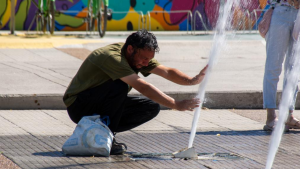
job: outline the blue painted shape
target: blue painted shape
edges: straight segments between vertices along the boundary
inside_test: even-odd
[[[187,29],[187,19],[184,20],[184,21],[179,24],[179,30],[186,31]],[[188,24],[188,30],[191,30],[191,26],[192,25]]]
[[[154,3],[156,3],[156,5],[160,6],[162,8],[166,11],[170,11],[172,6],[172,2],[171,2],[168,0],[154,0]]]
[[[66,15],[75,16],[84,9],[81,7],[86,7],[86,5],[81,1],[79,1],[79,2],[75,4],[70,8],[69,7],[68,11],[77,11],[79,12],[69,13],[65,13]]]
[[[108,8],[112,10],[113,11],[117,11],[126,12],[124,13],[112,13],[112,19],[117,20],[121,20],[126,17],[128,10],[129,12],[130,6],[130,2],[129,0],[125,1],[122,1],[120,4],[120,0],[109,0],[109,4]]]
[[[56,21],[55,22],[55,29],[60,30],[64,29],[66,27],[61,25]]]
[[[135,11],[142,11],[142,12],[144,15],[147,14],[148,11],[152,11],[155,5],[155,2],[154,1],[144,0],[136,0],[136,4],[134,8]]]

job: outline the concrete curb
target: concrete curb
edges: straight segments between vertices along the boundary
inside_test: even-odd
[[[21,37],[31,35],[37,35],[42,37],[69,36],[67,37],[74,36],[83,36],[92,37],[90,36],[98,37],[100,38],[98,33],[97,31],[90,33],[92,32],[80,31],[56,31],[55,30],[54,35],[45,34],[47,35],[41,34],[39,34],[35,31],[16,31],[14,35],[11,35],[9,30],[3,30],[0,32],[0,36],[19,36]],[[187,30],[189,31],[184,30],[180,31],[157,31],[153,30],[149,32],[153,33],[157,36],[183,36],[212,35],[215,33],[213,30],[207,31],[195,31]],[[132,33],[138,31],[136,30],[132,31],[106,31],[104,39],[105,37],[114,36],[128,36]],[[258,30],[253,30],[249,31],[239,30],[241,31],[236,31],[237,34],[259,34]]]
[[[263,107],[263,99],[262,92],[250,92],[245,91],[241,92],[206,92],[205,95],[205,99],[203,103],[203,107],[209,108],[212,109],[234,109],[232,108],[239,109],[262,109]],[[167,94],[175,99],[181,100],[189,98],[192,98],[196,96],[196,93],[190,92],[182,92],[184,93],[176,92],[171,92],[169,93],[165,93]],[[167,108],[165,107],[161,106],[163,107],[161,108]]]
[[[203,107],[211,108],[212,109],[230,109],[234,108],[239,109],[262,109],[263,107],[262,108],[263,103],[262,92],[206,92],[205,95],[205,99],[203,103]],[[194,93],[169,93],[169,97],[170,96],[176,99],[182,100],[188,98],[192,98],[196,96],[196,94]]]
[[[263,109],[263,92],[261,91],[239,91],[241,92],[233,91],[228,91],[224,92],[206,92],[205,95],[205,99],[203,104],[203,108],[204,107],[212,109]],[[171,92],[166,94],[176,99],[183,100],[181,99],[192,98],[196,96],[196,94],[191,92],[190,93],[186,92],[181,93],[179,92]],[[279,91],[277,93],[277,106],[278,104],[279,106],[282,93],[283,92]],[[295,104],[295,108],[300,108],[300,99],[297,99]]]
[[[62,100],[63,96],[62,94],[22,94],[16,95],[10,94],[12,95],[0,95],[0,109],[12,109],[16,110],[31,109],[66,109],[66,108]]]
[[[263,109],[263,96],[261,91],[243,91],[241,92],[206,92],[205,99],[203,106],[212,109]],[[0,95],[0,109],[4,110],[11,109],[17,110],[30,109],[51,109],[56,110],[54,109],[62,110],[66,109],[66,108],[62,100],[63,94],[42,94],[34,95],[30,94],[24,95]],[[176,99],[181,100],[189,98],[192,98],[196,96],[196,94],[192,92],[167,92],[166,94]],[[278,92],[277,102],[278,104],[281,97],[281,92]],[[300,108],[300,100],[297,100],[296,104],[296,108]],[[137,94],[129,94],[135,96],[141,96],[143,95]],[[167,109],[166,107],[162,106],[162,109]]]

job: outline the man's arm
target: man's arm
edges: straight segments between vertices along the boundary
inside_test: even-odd
[[[134,88],[142,94],[152,100],[160,104],[173,109],[182,110],[180,111],[188,110],[192,111],[194,108],[199,107],[199,103],[200,103],[199,99],[194,99],[178,101],[170,97],[161,91],[151,84],[142,79],[136,74],[134,74],[121,78],[122,82],[123,81]]]
[[[195,85],[200,83],[203,79],[205,75],[208,65],[203,68],[200,72],[199,74],[194,77],[191,77],[180,71],[178,69],[172,68],[167,67],[163,65],[159,65],[151,71],[149,72],[152,73],[153,73],[163,77],[175,83],[182,85]]]

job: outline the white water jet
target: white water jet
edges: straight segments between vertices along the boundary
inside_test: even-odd
[[[192,148],[194,139],[196,132],[197,124],[199,119],[202,106],[204,100],[205,90],[207,83],[211,73],[213,67],[217,62],[218,57],[223,49],[226,41],[226,30],[230,30],[231,26],[233,15],[232,7],[239,4],[239,0],[228,0],[226,3],[220,6],[219,18],[218,19],[216,29],[213,40],[213,45],[209,55],[208,68],[205,76],[199,87],[198,93],[196,97],[200,99],[201,102],[198,108],[195,109],[192,125],[192,127],[189,140],[188,148]]]
[[[300,70],[300,41],[298,37],[298,41],[295,41],[292,56],[290,63],[293,63],[293,68],[292,66],[291,70],[286,73],[287,77],[285,88],[283,90],[281,100],[279,107],[279,115],[277,123],[272,133],[270,142],[269,147],[268,155],[266,165],[266,169],[271,169],[272,166],[283,134],[285,126],[285,123],[287,119],[289,112],[289,108],[292,102],[293,102],[294,92],[295,92],[298,81],[299,74]],[[299,12],[298,15],[300,14]]]

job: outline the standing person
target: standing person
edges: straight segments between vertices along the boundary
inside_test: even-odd
[[[173,82],[182,85],[194,85],[199,84],[203,79],[208,66],[203,69],[194,77],[190,77],[182,72],[174,68],[170,68],[160,64],[154,57],[155,53],[159,51],[158,44],[154,35],[145,30],[140,30],[130,35],[127,39],[125,43],[116,43],[98,49],[92,52],[85,60],[82,64],[77,73],[70,83],[63,98],[64,102],[67,107],[68,114],[74,123],[78,123],[83,116],[88,116],[98,114],[102,117],[108,116],[110,121],[108,126],[113,133],[126,131],[136,127],[154,118],[160,111],[160,104],[170,108],[182,111],[188,110],[190,111],[199,106],[199,99],[176,100],[168,96],[151,84],[142,79],[138,75],[139,71],[142,75],[147,76],[153,73]],[[122,143],[117,143],[114,138],[111,150],[111,154],[123,154],[126,150],[126,145]],[[148,98],[135,97],[131,97],[127,95],[132,87]]]
[[[269,30],[265,37],[266,41],[266,52],[267,54],[265,66],[265,71],[263,83],[263,97],[264,107],[267,111],[267,116],[266,125],[262,128],[265,130],[273,130],[275,125],[277,121],[275,110],[277,108],[276,103],[277,86],[282,69],[282,65],[285,57],[284,70],[284,81],[283,88],[285,87],[286,83],[287,72],[292,68],[293,64],[291,59],[292,55],[294,40],[292,34],[299,7],[299,4],[294,0],[268,0],[268,2],[271,6],[275,7],[273,12]],[[300,129],[300,123],[298,119],[294,118],[293,112],[298,90],[298,86],[294,95],[293,101],[289,108],[289,116],[286,123],[286,130],[291,128]]]

